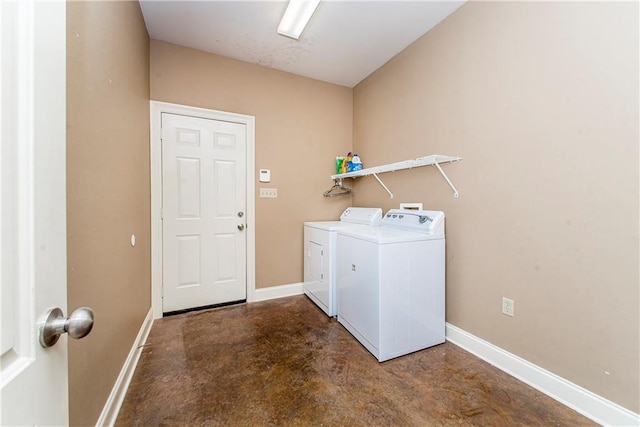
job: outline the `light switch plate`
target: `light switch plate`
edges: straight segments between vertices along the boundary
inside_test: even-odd
[[[277,198],[277,188],[260,188],[260,198]]]

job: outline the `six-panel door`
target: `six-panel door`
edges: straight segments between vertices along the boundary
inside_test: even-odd
[[[245,236],[246,184],[246,128],[244,124],[162,113],[163,203],[163,312],[168,312],[246,299],[246,240]]]

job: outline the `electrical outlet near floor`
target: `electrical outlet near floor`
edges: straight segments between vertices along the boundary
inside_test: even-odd
[[[514,317],[514,301],[511,299],[503,297],[502,300],[502,313],[509,316]]]
[[[260,198],[277,198],[277,188],[260,188]]]

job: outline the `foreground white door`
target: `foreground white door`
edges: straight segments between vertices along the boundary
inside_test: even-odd
[[[66,313],[66,219],[65,196],[65,78],[66,57],[65,36],[65,2],[34,2],[29,0],[14,2],[0,1],[0,209],[0,256],[2,264],[0,282],[1,326],[0,405],[0,425],[68,425],[67,339],[64,335],[55,346],[45,349],[38,344],[37,324],[40,317],[48,308],[59,307]]]
[[[162,168],[163,194],[162,198],[163,238],[163,313],[242,300],[246,300],[246,259],[247,245],[245,229],[246,225],[246,155],[247,133],[245,124],[164,113],[162,117]]]

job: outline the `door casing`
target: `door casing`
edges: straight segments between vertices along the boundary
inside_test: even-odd
[[[246,227],[247,251],[246,270],[247,302],[255,301],[255,154],[255,117],[251,116],[151,100],[150,102],[151,124],[150,134],[151,178],[151,266],[152,306],[154,318],[161,318],[163,314],[162,307],[162,279],[163,275],[162,254],[162,165],[161,114],[165,113],[244,124],[247,132],[246,161]]]

